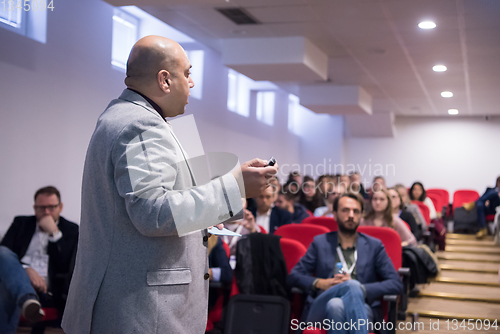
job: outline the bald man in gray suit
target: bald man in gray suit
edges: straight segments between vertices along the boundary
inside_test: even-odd
[[[206,325],[208,290],[207,232],[205,228],[236,217],[242,210],[241,196],[255,197],[267,187],[267,179],[277,173],[277,166],[266,168],[266,161],[255,159],[244,164],[238,169],[201,186],[196,185],[186,154],[166,118],[183,114],[188,101],[189,91],[194,85],[190,75],[190,62],[183,48],[174,41],[158,36],[147,36],[136,43],[131,52],[127,66],[126,88],[118,99],[112,101],[100,117],[88,148],[83,175],[81,224],[78,254],[62,325],[67,334],[92,333],[106,334],[145,333],[202,334]]]

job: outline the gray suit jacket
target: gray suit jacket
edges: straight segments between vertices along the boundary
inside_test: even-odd
[[[83,175],[80,235],[76,263],[62,325],[67,334],[86,333],[113,334],[138,333],[142,334],[165,333],[202,334],[206,325],[208,281],[205,275],[208,271],[206,227],[220,223],[242,210],[240,191],[233,175],[229,173],[202,186],[196,186],[184,152],[168,124],[161,117],[140,95],[126,89],[118,99],[112,101],[100,117],[88,148]]]

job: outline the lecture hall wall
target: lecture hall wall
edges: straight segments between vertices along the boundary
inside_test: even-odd
[[[97,119],[111,99],[118,97],[124,87],[124,73],[112,69],[110,62],[113,7],[99,0],[89,0],[84,2],[60,1],[55,4],[55,10],[48,14],[47,43],[43,44],[0,28],[0,98],[1,102],[0,117],[0,180],[2,187],[0,193],[0,236],[4,234],[15,215],[33,215],[33,193],[40,187],[53,184],[61,190],[64,205],[63,216],[79,223],[81,182],[86,149]],[[300,122],[301,126],[298,136],[287,130],[287,114],[288,98],[285,92],[277,90],[276,99],[275,124],[272,128],[255,120],[255,110],[246,118],[230,112],[226,109],[227,89],[227,69],[222,65],[220,55],[205,47],[205,54],[203,100],[190,99],[186,114],[193,114],[206,152],[223,151],[236,154],[241,162],[257,157],[266,159],[274,155],[287,173],[293,164],[298,164],[303,171],[308,163],[314,167],[326,163],[326,168],[339,164],[372,164],[373,169],[376,163],[396,165],[396,176],[388,176],[388,183],[401,182],[409,183],[416,179],[423,180],[427,186],[469,187],[482,191],[486,185],[492,184],[499,171],[500,161],[495,146],[500,140],[499,122],[470,119],[396,118],[396,137],[385,139],[361,138],[344,138],[343,117],[304,113]],[[450,144],[461,143],[450,150],[445,147],[446,142]],[[436,145],[432,140],[440,138],[446,141]]]

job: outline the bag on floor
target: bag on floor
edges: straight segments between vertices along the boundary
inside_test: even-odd
[[[476,233],[478,229],[478,222],[477,211],[474,206],[471,210],[467,210],[462,207],[455,209],[454,214],[454,231],[464,231],[468,233]]]
[[[431,224],[434,224],[434,243],[438,245],[439,250],[445,251],[446,241],[446,232],[447,232],[443,219],[439,218],[438,218],[436,219],[431,220]]]

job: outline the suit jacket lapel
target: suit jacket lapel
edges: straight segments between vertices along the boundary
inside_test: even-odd
[[[326,235],[328,243],[327,242],[327,247],[325,247],[325,251],[327,256],[324,258],[329,258],[332,260],[326,262],[326,269],[327,273],[325,275],[329,278],[333,277],[334,273],[334,269],[336,268],[336,248],[338,243],[338,239],[336,231],[335,233],[329,233]]]
[[[20,239],[20,243],[18,256],[20,261],[23,258],[26,253],[30,244],[36,229],[36,218],[35,216],[31,216],[26,220],[25,224],[21,224],[23,225],[21,233],[22,233],[22,237]]]
[[[366,272],[367,260],[372,257],[367,256],[363,256],[363,254],[367,254],[368,251],[369,253],[369,248],[367,243],[366,240],[362,234],[358,234],[357,245],[356,249],[358,253],[358,257],[356,266],[357,280],[361,282],[365,282],[364,275]]]

